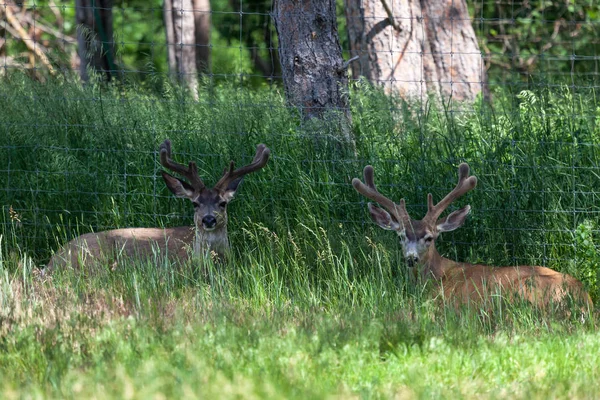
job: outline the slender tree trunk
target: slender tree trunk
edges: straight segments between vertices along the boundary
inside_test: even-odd
[[[426,99],[429,94],[434,94],[437,98],[459,100],[473,100],[484,88],[486,84],[484,65],[466,5],[465,0],[345,0],[348,31],[352,56],[360,56],[360,61],[352,65],[353,77],[364,76],[370,81],[383,86],[387,92],[395,92],[406,98]]]
[[[347,93],[348,81],[337,30],[335,0],[274,0],[274,10],[273,15],[279,40],[279,48],[284,86],[289,102],[300,109],[305,119],[316,117],[321,118],[328,112],[335,111],[349,117]]]
[[[166,32],[168,51],[170,74],[178,81],[185,84],[193,95],[194,99],[198,99],[198,82],[196,65],[195,26],[193,7],[192,0],[165,0],[164,7],[164,12]]]
[[[210,40],[211,18],[211,9],[209,0],[193,0],[195,27],[196,57],[196,66],[199,71],[205,73],[210,72]]]
[[[174,77],[176,76],[177,66],[175,52],[176,51],[175,46],[176,41],[174,28],[173,21],[172,9],[173,5],[171,0],[164,0],[163,10],[163,14],[165,25],[167,52],[168,69],[171,76]]]
[[[115,45],[113,37],[113,16],[112,14],[113,0],[75,0],[78,48],[78,54],[80,58],[80,72],[82,80],[86,81],[89,80],[88,69],[92,69],[103,75],[107,81],[118,74],[115,61]]]

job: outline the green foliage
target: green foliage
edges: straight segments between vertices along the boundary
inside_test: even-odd
[[[232,0],[228,1],[216,1],[211,3],[213,13],[212,18],[213,25],[224,45],[237,52],[233,56],[248,63],[251,70],[237,71],[236,74],[243,73],[250,75],[250,79],[256,84],[264,83],[267,78],[281,75],[280,64],[277,57],[278,47],[275,28],[270,14],[273,6],[272,1],[268,0],[253,0],[247,1]],[[226,66],[222,62],[220,66]]]
[[[378,397],[592,397],[595,393],[599,348],[594,315],[544,313],[525,304],[495,304],[488,310],[446,308],[429,296],[428,288],[418,285],[402,261],[395,235],[378,229],[367,217],[366,202],[349,184],[368,162],[375,167],[378,189],[395,199],[406,198],[409,210],[417,219],[424,214],[428,191],[438,200],[455,184],[457,163],[468,161],[479,180],[477,188],[452,207],[470,204],[474,210],[463,228],[440,238],[439,250],[450,258],[501,265],[541,264],[576,275],[598,296],[598,228],[599,110],[593,91],[556,90],[494,93],[494,109],[478,103],[473,110],[437,109],[404,103],[360,81],[350,89],[356,155],[341,152],[334,126],[304,123],[279,93],[267,89],[249,90],[227,82],[205,85],[196,103],[167,81],[156,79],[145,85],[82,85],[52,80],[43,84],[15,75],[0,84],[0,207],[0,397],[27,395],[55,398],[212,398],[269,397],[273,398]],[[214,183],[229,160],[248,162],[261,141],[273,150],[267,168],[246,178],[229,210],[231,241],[235,252],[226,265],[211,265],[204,277],[191,265],[172,265],[154,260],[118,260],[119,269],[87,277],[60,271],[40,281],[34,267],[44,265],[52,251],[74,236],[93,230],[130,226],[174,226],[191,223],[192,205],[171,195],[160,180],[157,147],[166,137],[172,140],[175,159],[184,162],[195,159],[206,184]]]
[[[467,2],[485,60],[491,83],[532,84],[561,82],[566,74],[579,83],[586,84],[595,74],[600,43],[597,39],[599,7],[598,3],[585,0],[563,1],[534,0],[525,2],[517,1],[502,2],[484,1]],[[277,84],[278,80],[264,77],[278,77],[280,73],[277,36],[270,15],[273,2],[262,0],[239,1],[216,0],[211,2],[212,14],[211,49],[212,59],[211,78],[218,81],[235,76],[242,82],[254,86]],[[130,79],[146,80],[154,74],[167,72],[167,58],[162,7],[163,1],[120,0],[114,2],[113,13],[118,66],[124,70]],[[53,63],[61,69],[69,69],[76,50],[75,4],[59,3],[40,0],[23,3],[23,13],[28,13],[22,22],[34,32],[39,43],[46,48]],[[23,41],[13,35],[13,30],[0,28],[0,36],[7,39],[0,49],[0,56],[7,56],[5,64],[10,67],[30,64],[28,49]],[[343,0],[336,0],[339,39],[347,59],[349,49]]]
[[[113,26],[119,67],[126,71],[137,72],[142,79],[149,73],[167,73],[167,52],[165,44],[166,40],[163,19],[163,0],[122,0],[115,2],[113,9]]]
[[[598,18],[600,7],[598,3],[585,0],[564,1],[556,0],[536,0],[530,1],[491,2],[493,1],[473,2],[471,6],[474,27],[480,40],[482,52],[488,55],[491,80],[513,80],[518,77],[510,74],[520,74],[523,78],[533,74],[539,77],[544,75],[547,79],[574,72],[579,80],[581,76],[592,75],[597,69],[596,57],[600,54],[600,43],[597,39],[598,33]]]
[[[595,302],[600,301],[600,284],[599,280],[600,274],[600,252],[597,245],[594,241],[594,236],[598,231],[597,225],[591,221],[587,220],[578,225],[574,233],[575,245],[575,253],[576,257],[574,261],[577,265],[575,267],[582,281],[586,284],[589,289],[590,294]]]

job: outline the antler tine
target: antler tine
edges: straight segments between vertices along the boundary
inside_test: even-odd
[[[428,212],[426,218],[436,220],[452,202],[465,194],[474,188],[477,183],[477,179],[474,175],[469,177],[469,165],[466,163],[461,163],[458,168],[459,176],[458,182],[454,189],[449,193],[439,202],[434,206],[431,192],[428,195]]]
[[[374,170],[371,165],[367,165],[364,169],[363,174],[365,183],[361,182],[357,177],[352,180],[352,184],[356,191],[364,196],[376,202],[388,210],[398,222],[406,223],[409,217],[405,207],[405,203],[404,199],[401,199],[399,204],[395,204],[392,200],[381,194],[377,189],[374,182]]]
[[[267,164],[270,154],[270,149],[263,144],[259,144],[256,149],[256,153],[251,163],[245,166],[234,170],[234,161],[230,162],[229,168],[224,170],[224,174],[214,187],[223,189],[227,187],[229,183],[245,175],[261,169]]]
[[[259,161],[263,156],[263,154],[266,150],[268,152],[267,155],[267,157],[269,157],[270,153],[270,150],[264,144],[260,144],[258,145],[257,146],[256,153],[254,157],[252,162],[255,163]],[[267,159],[267,161],[265,161],[265,165],[268,160],[269,159]]]
[[[193,188],[197,190],[202,190],[205,186],[198,174],[196,163],[192,161],[187,167],[185,165],[172,161],[171,156],[171,142],[167,138],[160,146],[160,160],[162,165],[166,168],[183,176],[188,179]]]

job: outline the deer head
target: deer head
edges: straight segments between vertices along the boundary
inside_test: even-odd
[[[227,205],[233,198],[241,181],[245,175],[263,168],[269,159],[270,151],[264,144],[258,144],[253,163],[234,170],[234,162],[231,161],[229,167],[224,170],[223,175],[213,188],[207,188],[198,174],[196,163],[192,161],[187,166],[171,161],[171,143],[168,139],[160,145],[160,161],[164,167],[183,176],[188,182],[173,176],[162,170],[163,179],[170,191],[178,197],[189,199],[193,204],[195,209],[194,218],[196,229],[205,232],[210,232],[227,226]]]
[[[428,196],[428,212],[422,220],[415,220],[410,217],[406,210],[404,198],[397,204],[379,192],[374,183],[374,172],[373,167],[369,165],[364,168],[364,183],[357,178],[352,179],[353,186],[359,193],[383,206],[385,210],[371,203],[367,204],[372,220],[384,229],[397,231],[402,245],[404,256],[409,266],[422,262],[430,250],[435,250],[434,243],[440,233],[454,230],[461,227],[470,211],[469,205],[453,212],[444,218],[439,217],[451,203],[471,190],[477,185],[477,179],[474,175],[469,177],[469,166],[463,162],[459,167],[459,180],[455,188],[434,206],[431,192]]]

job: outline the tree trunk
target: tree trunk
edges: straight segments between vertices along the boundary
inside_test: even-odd
[[[76,0],[75,4],[76,10],[77,37],[78,43],[78,54],[80,58],[80,72],[82,80],[89,81],[88,69],[92,69],[102,74],[108,81],[118,73],[115,63],[115,45],[113,37],[113,16],[112,14],[113,0]]]
[[[441,99],[472,100],[484,89],[486,82],[484,65],[468,12],[465,0],[442,1],[438,0],[345,0],[348,31],[352,56],[360,56],[360,61],[352,64],[354,77],[365,76],[369,81],[383,86],[388,93],[395,92],[405,98],[425,100],[430,93]]]
[[[175,44],[176,42],[175,37],[175,33],[173,23],[173,17],[172,12],[173,6],[171,0],[164,0],[163,10],[163,14],[165,26],[166,41],[167,49],[167,57],[169,74],[173,77],[176,77],[177,66],[175,54]]]
[[[192,0],[165,0],[164,7],[164,12],[168,52],[170,73],[177,81],[186,85],[192,94],[193,98],[198,100],[198,82],[196,64],[195,27],[194,15],[192,4]]]
[[[196,66],[198,71],[205,73],[210,72],[210,40],[211,18],[211,9],[209,0],[193,0],[195,27],[196,57]]]
[[[289,102],[300,109],[304,118],[309,119],[315,117],[322,118],[326,112],[337,111],[349,118],[348,101],[347,97],[348,79],[342,56],[337,29],[335,0],[274,0],[274,10],[273,15],[279,40],[279,48],[284,86]]]

